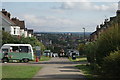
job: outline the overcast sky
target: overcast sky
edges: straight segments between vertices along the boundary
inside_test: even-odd
[[[2,8],[6,9],[7,11],[11,13],[12,17],[17,17],[22,20],[25,20],[26,26],[27,28],[31,28],[35,30],[33,31],[46,32],[83,32],[83,29],[81,28],[85,27],[87,32],[91,32],[95,31],[95,27],[100,24],[103,23],[105,18],[108,18],[116,15],[116,12],[118,4],[117,2],[73,2],[67,1],[69,2],[3,2],[2,4]]]

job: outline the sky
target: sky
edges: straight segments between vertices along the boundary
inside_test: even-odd
[[[96,26],[102,24],[104,21],[104,19],[112,17],[116,15],[116,12],[118,8],[118,3],[116,2],[72,2],[69,1],[65,2],[2,2],[2,8],[6,9],[9,13],[10,12],[12,17],[16,17],[21,20],[24,20],[27,28],[34,29],[35,32],[83,32],[83,26],[86,30],[86,32],[94,32],[96,28]]]

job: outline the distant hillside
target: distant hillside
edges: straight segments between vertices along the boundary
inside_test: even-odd
[[[78,34],[83,35],[85,33],[83,32],[34,32],[34,34],[41,34],[45,33],[54,34],[69,34],[67,33]],[[93,32],[85,32],[86,35],[89,35]]]

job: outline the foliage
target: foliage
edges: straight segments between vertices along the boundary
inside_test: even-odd
[[[101,35],[98,39],[96,43],[97,44],[96,55],[96,60],[99,65],[100,65],[103,60],[103,58],[109,55],[111,51],[114,51],[120,48],[120,36],[119,38],[120,34],[119,30],[118,32],[119,28],[117,24],[115,25],[111,26],[113,27],[108,28],[108,30],[107,30],[103,33]]]
[[[78,45],[77,49],[80,53],[80,55],[83,55],[84,54],[85,44],[82,44],[82,43]]]
[[[118,24],[113,24],[113,25],[100,34],[100,36],[97,40],[97,41],[86,44],[85,49],[85,51],[87,55],[87,59],[91,66],[94,70],[95,71],[102,73],[108,74],[109,76],[109,74],[113,76],[116,74],[116,75],[119,74],[120,74],[119,71],[120,73],[120,51],[114,53],[110,53],[116,51],[120,49],[120,31],[119,33],[120,27],[119,28]]]
[[[11,35],[7,32],[4,32],[3,30],[2,35],[3,35],[2,38],[2,44],[9,44],[7,43],[11,44],[9,43],[14,44],[31,44],[34,48],[36,46],[40,46],[42,51],[45,49],[45,46],[34,37],[26,37],[26,38],[22,36],[19,38],[16,36]]]
[[[114,77],[112,76],[116,77],[120,76],[120,50],[113,52],[111,52],[109,56],[105,57],[102,65],[102,68],[104,75],[108,75],[112,77]]]
[[[96,50],[95,52],[96,48],[96,44],[93,42],[91,43],[89,43],[85,45],[85,54],[86,52],[88,62],[92,64],[93,63],[95,63],[95,56]]]
[[[42,56],[41,55],[40,61],[47,61],[51,59],[50,57]]]

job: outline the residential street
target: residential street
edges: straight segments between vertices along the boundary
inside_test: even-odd
[[[74,63],[76,62],[71,62],[66,58],[53,58],[49,61],[45,62],[40,62],[37,64],[42,64],[43,68],[33,77],[33,80],[40,78],[38,79],[42,78],[40,79],[45,79],[48,80],[46,79],[54,80],[52,79],[57,80],[61,79],[64,80],[62,79],[73,80],[85,80],[83,75],[80,71],[80,70],[74,67],[74,66],[78,64],[78,62]]]

